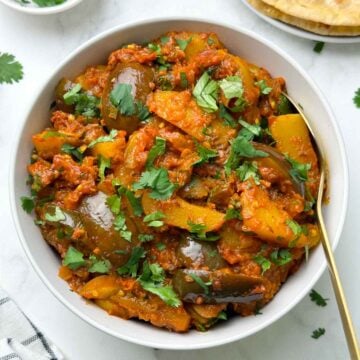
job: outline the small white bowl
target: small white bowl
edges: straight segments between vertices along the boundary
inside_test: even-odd
[[[15,0],[0,0],[0,2],[9,7],[18,11],[30,14],[37,15],[46,15],[58,13],[63,12],[72,8],[82,2],[84,0],[68,0],[61,4],[49,7],[39,7],[35,5],[33,6],[23,5]]]
[[[29,189],[26,184],[27,174],[26,168],[33,147],[31,136],[49,124],[49,106],[53,100],[55,86],[62,77],[74,77],[90,64],[98,64],[106,62],[109,53],[121,44],[150,40],[170,30],[181,30],[215,32],[230,51],[268,69],[273,76],[282,76],[286,79],[288,90],[292,97],[302,105],[311,122],[312,127],[322,143],[330,169],[330,175],[328,179],[330,202],[325,209],[325,220],[333,247],[338,243],[345,218],[348,196],[348,174],[343,142],[335,120],[329,107],[321,92],[302,68],[281,49],[256,34],[241,28],[199,19],[189,19],[169,18],[143,21],[122,25],[99,35],[78,48],[60,64],[38,94],[34,96],[34,102],[18,131],[11,162],[10,183],[10,195],[13,218],[23,247],[33,266],[43,281],[58,299],[77,315],[100,330],[124,340],[154,348],[171,349],[194,349],[207,348],[231,342],[253,334],[271,324],[288,312],[308,293],[325,269],[326,263],[321,246],[312,251],[309,261],[301,266],[298,272],[291,276],[271,302],[262,310],[262,316],[237,317],[225,322],[205,333],[194,331],[184,334],[172,333],[138,321],[126,320],[109,315],[103,310],[91,303],[87,302],[77,294],[70,291],[67,283],[57,276],[61,260],[43,239],[38,228],[33,224],[33,218],[24,212],[20,205],[20,197],[29,193]]]

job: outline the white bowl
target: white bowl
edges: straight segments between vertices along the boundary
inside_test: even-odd
[[[253,33],[243,29],[199,19],[188,19],[170,18],[144,21],[123,25],[107,31],[87,42],[71,54],[54,72],[50,79],[36,96],[33,105],[19,130],[11,163],[10,192],[12,211],[19,237],[27,255],[36,271],[53,294],[71,310],[90,324],[118,338],[150,347],[166,349],[195,349],[212,347],[241,339],[258,331],[271,324],[289,311],[306,295],[325,269],[326,263],[320,246],[313,251],[308,262],[303,264],[295,275],[291,276],[271,302],[264,308],[262,316],[238,317],[226,322],[205,333],[191,331],[186,334],[172,333],[137,321],[125,320],[109,315],[97,306],[87,302],[74,292],[69,291],[68,284],[57,276],[60,259],[42,237],[39,230],[33,223],[33,218],[25,213],[20,207],[20,196],[30,193],[26,184],[27,174],[26,168],[32,148],[31,135],[43,129],[49,122],[49,106],[53,100],[55,86],[62,76],[73,77],[90,64],[98,64],[106,61],[109,53],[121,45],[132,41],[142,43],[171,30],[210,31],[216,32],[224,43],[232,52],[268,69],[273,76],[282,76],[286,79],[289,93],[302,105],[312,122],[312,126],[322,142],[330,168],[329,187],[330,204],[325,208],[325,218],[330,238],[334,247],[338,242],[343,225],[347,206],[348,192],[348,174],[343,142],[335,120],[329,107],[320,91],[300,66],[279,48]]]
[[[55,6],[47,7],[43,7],[23,5],[18,2],[15,0],[0,0],[0,2],[11,8],[16,10],[22,12],[35,15],[46,15],[58,13],[65,11],[72,8],[83,1],[84,0],[68,0],[62,4],[60,4]]]

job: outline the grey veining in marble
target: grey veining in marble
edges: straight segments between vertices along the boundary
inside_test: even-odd
[[[360,85],[360,45],[327,45],[320,55],[312,51],[313,43],[283,33],[258,19],[245,8],[239,0],[208,0],[156,1],[134,0],[129,2],[117,0],[85,0],[82,4],[70,11],[60,15],[44,17],[21,14],[0,5],[0,51],[14,53],[24,66],[25,78],[18,84],[10,86],[0,86],[0,156],[1,160],[0,181],[0,283],[13,297],[28,315],[62,350],[70,360],[94,359],[98,360],[129,359],[215,360],[220,358],[224,360],[291,359],[297,360],[328,359],[348,359],[347,352],[334,297],[327,274],[322,277],[316,286],[319,291],[331,299],[327,307],[319,308],[306,298],[288,314],[271,326],[257,334],[233,344],[207,350],[183,352],[175,352],[149,349],[124,342],[104,334],[85,323],[64,307],[43,285],[25,257],[17,238],[10,214],[8,198],[8,178],[9,156],[17,124],[21,122],[36,90],[42,85],[58,62],[83,42],[102,31],[129,21],[171,15],[198,16],[203,18],[218,19],[256,31],[279,45],[298,61],[312,76],[326,95],[335,113],[345,140],[350,167],[350,200],[348,214],[342,238],[336,254],[352,314],[359,334],[360,332],[360,288],[359,284],[360,262],[360,223],[358,213],[360,206],[360,170],[359,159],[360,109],[356,109],[352,102],[353,93]],[[310,337],[312,331],[319,327],[326,327],[326,334],[317,341]]]

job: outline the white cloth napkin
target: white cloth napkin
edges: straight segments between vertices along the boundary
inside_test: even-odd
[[[0,288],[0,360],[63,360],[64,358],[60,351],[52,344],[48,340],[32,323],[22,312],[5,291]]]

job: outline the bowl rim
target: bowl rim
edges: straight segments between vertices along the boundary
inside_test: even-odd
[[[280,319],[304,298],[323,273],[326,267],[325,257],[322,253],[322,259],[316,272],[297,297],[292,298],[284,307],[266,321],[254,327],[245,335],[235,333],[225,338],[220,338],[207,344],[203,343],[190,346],[179,343],[173,344],[168,344],[155,339],[150,341],[141,339],[114,331],[99,323],[72,304],[56,290],[45,274],[41,271],[28,246],[26,238],[23,233],[17,210],[15,194],[16,160],[23,130],[38,99],[56,73],[80,52],[98,42],[105,39],[110,35],[117,32],[155,23],[188,22],[193,22],[201,24],[208,24],[223,27],[241,33],[258,41],[277,53],[293,66],[313,89],[327,112],[331,126],[338,141],[338,147],[343,168],[344,185],[343,190],[343,205],[338,219],[338,227],[332,245],[333,250],[337,246],[342,232],[348,207],[349,183],[349,176],[348,165],[343,138],[332,110],[324,95],[312,78],[296,61],[277,45],[252,31],[239,26],[215,20],[198,17],[176,16],[160,17],[127,22],[109,29],[89,39],[64,58],[42,85],[30,105],[22,122],[18,124],[13,147],[11,153],[9,179],[9,192],[11,213],[20,242],[32,266],[42,281],[57,299],[76,315],[89,324],[102,331],[117,338],[128,342],[153,348],[172,350],[188,350],[205,349],[227,344],[247,337],[254,334]]]
[[[36,15],[49,15],[58,13],[63,12],[72,8],[82,2],[84,0],[68,0],[62,4],[50,6],[51,7],[31,7],[23,6],[15,1],[16,0],[0,0],[1,3],[17,11],[29,14]]]

